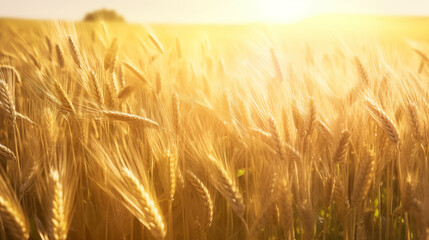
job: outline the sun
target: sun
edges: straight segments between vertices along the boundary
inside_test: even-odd
[[[269,22],[284,22],[289,23],[298,21],[302,19],[311,15],[311,0],[259,0],[259,8],[260,14],[262,21]]]

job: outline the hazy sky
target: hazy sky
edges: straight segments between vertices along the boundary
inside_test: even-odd
[[[262,21],[292,21],[318,13],[360,13],[406,15],[429,15],[429,0],[301,0],[73,0],[0,0],[0,17],[12,17],[46,19],[54,19],[77,20],[82,19],[86,12],[101,8],[115,9],[130,22],[237,22]]]

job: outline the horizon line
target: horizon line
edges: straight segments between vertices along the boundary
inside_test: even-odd
[[[350,13],[344,12],[338,13],[335,12],[331,13],[324,13],[314,14],[291,22],[289,21],[268,21],[264,20],[244,21],[181,21],[131,21],[127,20],[124,15],[124,22],[118,21],[105,21],[113,23],[142,24],[156,24],[162,25],[166,24],[173,25],[249,25],[254,24],[287,25],[291,25],[308,20],[312,18],[323,17],[370,17],[379,17],[386,18],[390,17],[397,18],[429,18],[429,14],[427,15],[399,14],[395,13],[391,14],[382,13],[384,14],[368,13]],[[41,18],[30,18],[11,16],[0,16],[0,20],[11,20],[34,21],[73,22],[77,23],[78,22],[98,22],[96,21],[84,21],[82,17],[82,19],[61,19],[53,18],[55,19]]]

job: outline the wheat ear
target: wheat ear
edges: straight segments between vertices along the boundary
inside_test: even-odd
[[[115,38],[112,42],[110,46],[106,52],[104,59],[104,68],[106,71],[109,70],[113,71],[115,67],[117,59],[117,54],[119,47],[118,40]]]
[[[333,157],[333,161],[334,163],[338,163],[343,162],[346,156],[347,150],[349,143],[351,135],[350,134],[347,130],[345,130],[341,133],[339,142],[334,155]]]
[[[11,96],[12,96],[9,90],[8,86],[4,80],[0,80],[0,108],[5,109],[3,110],[7,112],[10,122],[15,123],[16,117],[16,113],[15,106],[13,100]]]
[[[71,36],[68,36],[68,46],[73,59],[78,68],[81,68],[81,64],[80,57],[78,50]]]
[[[358,57],[356,55],[354,58],[354,62],[360,78],[362,82],[364,85],[368,85],[369,84],[369,80],[368,75],[362,63]]]
[[[418,142],[420,142],[421,138],[421,131],[418,114],[417,112],[417,108],[415,104],[410,104],[407,106],[408,112],[408,114],[412,131],[413,136],[415,141]]]
[[[51,60],[52,56],[53,49],[51,41],[49,37],[47,35],[45,38],[48,49],[49,56],[49,60]]]
[[[76,116],[76,112],[74,107],[71,101],[68,97],[65,91],[62,87],[57,80],[54,80],[54,87],[56,91],[63,110],[66,112],[71,113]]]
[[[57,62],[61,68],[63,68],[65,64],[64,56],[62,51],[59,45],[57,43],[56,48],[57,58]]]
[[[238,188],[234,183],[232,179],[224,168],[213,156],[209,156],[209,162],[215,171],[212,173],[217,187],[222,195],[227,201],[230,205],[234,212],[239,216],[243,216],[245,210],[245,206],[243,200],[243,198]]]
[[[284,108],[282,108],[282,119],[284,135],[284,139],[286,143],[290,143],[291,141],[291,132],[287,115],[286,109]]]
[[[158,49],[159,53],[163,54],[164,53],[164,49],[162,45],[158,39],[152,34],[148,34],[148,36],[153,45]]]
[[[52,200],[52,206],[51,225],[51,238],[57,240],[67,240],[67,224],[65,204],[65,198],[63,185],[60,180],[58,171],[51,171],[51,178],[53,187]]]
[[[104,98],[103,93],[98,80],[94,72],[94,71],[91,70],[89,73],[89,77],[91,84],[91,85],[94,95],[96,98],[98,102],[100,107],[103,108],[104,102]]]
[[[189,181],[192,186],[196,191],[198,196],[198,198],[204,209],[204,211],[203,209],[204,215],[203,222],[206,229],[211,226],[213,219],[213,215],[214,207],[212,199],[210,194],[207,188],[199,178],[193,173],[187,169],[186,173]]]
[[[284,161],[285,159],[284,149],[283,144],[284,146],[283,141],[280,135],[277,123],[273,117],[270,117],[268,121],[271,135],[272,142],[271,140],[271,146],[276,152],[280,160]]]
[[[131,125],[139,125],[150,128],[158,128],[161,126],[156,122],[152,120],[136,115],[125,113],[124,112],[112,111],[105,110],[103,112],[106,117],[111,120],[121,121],[129,123]]]
[[[371,115],[385,132],[387,135],[390,141],[396,144],[399,142],[399,134],[395,125],[391,119],[387,116],[387,114],[372,101],[369,98],[365,98],[365,103],[368,108],[370,111]]]
[[[275,75],[276,79],[280,82],[282,82],[284,81],[284,77],[282,72],[281,69],[279,61],[275,52],[273,48],[271,48],[270,53],[271,53],[271,57],[275,73]]]
[[[5,146],[1,144],[0,145],[0,157],[5,160],[14,160],[16,159],[15,155],[10,149]]]
[[[135,202],[128,198],[124,198],[132,207],[130,208],[137,210],[138,214],[136,217],[144,226],[148,228],[152,235],[157,239],[163,239],[166,234],[166,229],[164,221],[160,211],[157,206],[155,202],[150,195],[145,189],[136,176],[129,169],[124,167],[123,169],[123,173],[124,180],[128,186],[133,196],[137,201]]]
[[[312,137],[311,136],[314,130],[316,121],[317,119],[317,115],[315,102],[314,98],[310,98],[309,108],[308,121],[307,131],[306,133],[308,137]]]
[[[133,66],[128,63],[125,62],[124,65],[127,69],[131,72],[140,80],[145,84],[148,84],[148,82],[145,76]]]
[[[0,199],[0,216],[2,220],[3,225],[6,230],[6,234],[13,239],[29,239],[29,225],[26,217],[19,202],[14,193],[10,188],[8,182],[0,175],[0,188],[1,192]]]
[[[361,202],[365,199],[371,186],[372,181],[374,177],[375,171],[375,164],[374,157],[373,153],[369,153],[361,160],[359,168],[358,173],[354,182],[353,192],[351,199],[351,208],[358,207]]]

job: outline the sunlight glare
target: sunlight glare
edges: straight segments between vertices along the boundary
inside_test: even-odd
[[[311,5],[311,0],[259,0],[259,7],[261,16],[263,21],[268,22],[283,22],[290,23],[298,21],[302,19],[311,15],[310,9]]]

